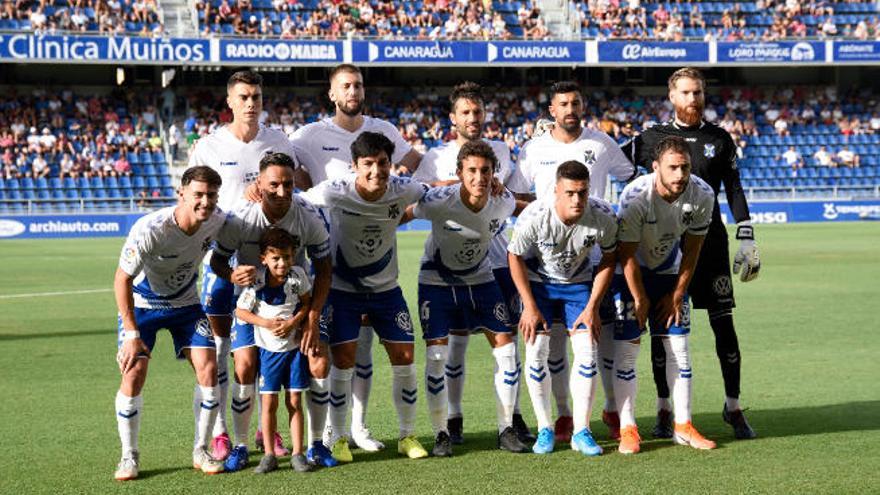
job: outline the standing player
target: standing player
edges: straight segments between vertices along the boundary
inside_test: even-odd
[[[474,82],[465,82],[454,87],[450,97],[452,108],[449,116],[457,135],[456,139],[430,150],[422,160],[417,171],[413,175],[413,179],[434,186],[447,186],[460,182],[458,171],[458,154],[466,143],[481,141],[485,119],[485,110],[481,87]],[[463,444],[463,426],[462,399],[466,374],[465,357],[469,337],[467,329],[452,329],[448,338],[448,361],[446,369],[446,382],[449,400],[447,429],[453,444]],[[507,264],[507,238],[502,229],[502,233],[492,238],[489,249],[489,261],[510,315],[516,354],[517,370],[521,369],[515,329],[518,319],[520,304],[518,295],[512,282]],[[497,160],[494,175],[498,182],[508,188],[514,195],[527,194],[529,189],[522,176],[512,163],[509,149],[504,142],[483,140],[491,146]],[[526,425],[519,410],[520,383],[517,383],[517,389],[513,420],[513,426],[522,443],[532,443],[535,438]]]
[[[224,216],[216,207],[218,190],[221,186],[221,177],[208,167],[191,167],[184,172],[178,194],[178,206],[158,210],[139,219],[132,228],[123,247],[114,282],[114,292],[119,314],[117,359],[122,373],[122,380],[115,402],[116,416],[122,448],[122,458],[115,473],[116,480],[130,480],[138,477],[139,461],[138,435],[142,414],[143,399],[141,393],[146,379],[150,355],[159,330],[166,327],[171,332],[177,357],[187,359],[195,371],[200,398],[193,455],[193,466],[208,474],[223,472],[222,464],[213,460],[206,450],[209,434],[217,413],[217,381],[215,344],[207,321],[199,303],[196,287],[199,259],[204,256],[222,225]]]
[[[511,274],[524,304],[519,326],[526,344],[527,385],[538,422],[538,437],[533,447],[534,453],[545,454],[553,451],[555,436],[550,427],[551,414],[550,391],[547,374],[550,345],[549,323],[558,312],[564,314],[564,322],[571,338],[575,361],[570,380],[574,403],[572,449],[587,455],[600,455],[602,450],[593,439],[589,424],[596,382],[598,351],[596,344],[602,327],[599,309],[613,275],[617,237],[617,221],[611,207],[602,200],[588,197],[590,177],[589,170],[581,162],[570,161],[560,164],[555,173],[557,178],[554,197],[533,202],[521,214],[515,227],[513,239],[508,247]],[[590,252],[598,245],[603,254],[594,281]]]
[[[494,381],[496,394],[499,448],[517,453],[528,451],[513,426],[514,407],[519,381],[519,371],[516,358],[516,346],[508,320],[506,303],[494,279],[489,259],[489,249],[492,239],[503,234],[505,221],[514,213],[516,202],[512,194],[505,190],[499,195],[491,195],[497,159],[491,146],[478,138],[463,144],[457,158],[457,173],[460,183],[433,189],[411,210],[414,217],[430,220],[433,227],[426,242],[419,275],[419,308],[426,348],[425,374],[429,414],[435,435],[435,443],[432,453],[436,456],[452,456],[451,440],[447,425],[448,406],[446,370],[450,332],[454,330],[482,329],[491,345],[496,363]]]
[[[394,154],[394,144],[380,133],[363,132],[351,145],[353,175],[320,183],[303,195],[313,203],[330,211],[331,251],[334,257],[332,285],[321,322],[328,327],[333,360],[330,394],[331,443],[334,457],[343,462],[352,461],[348,442],[343,434],[352,386],[361,316],[367,314],[385,347],[392,366],[392,392],[399,423],[398,452],[412,458],[426,457],[427,453],[414,436],[417,393],[417,379],[413,356],[413,326],[398,280],[396,229],[408,205],[418,201],[424,195],[425,187],[409,178],[391,177],[391,158]]]
[[[352,157],[350,151],[353,141],[364,132],[375,132],[385,135],[394,145],[394,155],[389,157],[400,171],[415,171],[422,156],[407,143],[394,126],[383,120],[364,115],[365,90],[362,73],[355,65],[342,64],[332,69],[329,76],[330,88],[328,95],[336,110],[334,116],[302,127],[291,137],[303,170],[297,177],[299,187],[304,190],[325,180],[334,180],[351,174]],[[373,328],[365,321],[359,332],[359,339],[352,386],[352,400],[351,437],[356,445],[366,451],[375,452],[385,447],[382,443],[372,438],[366,424],[366,415],[373,373],[372,362]]]
[[[675,116],[673,121],[651,127],[622,147],[634,163],[645,166],[652,162],[652,151],[660,140],[669,135],[682,137],[688,143],[693,161],[693,174],[705,180],[713,189],[715,196],[715,209],[702,253],[699,259],[690,291],[693,296],[694,308],[706,308],[716,341],[716,352],[720,362],[725,387],[726,399],[722,414],[723,420],[732,425],[736,439],[750,439],[756,436],[743,414],[739,401],[741,357],[731,311],[735,306],[731,279],[727,232],[721,218],[717,197],[723,184],[732,214],[737,223],[736,239],[740,240],[740,246],[734,260],[734,273],[739,273],[742,281],[747,282],[757,278],[761,265],[750,220],[749,208],[742,188],[736,162],[736,146],[726,130],[703,120],[705,97],[705,80],[701,72],[694,68],[683,68],[673,73],[668,82],[670,100],[674,106]],[[652,339],[652,358],[654,378],[658,394],[658,414],[653,436],[668,439],[673,435],[669,403],[669,385],[666,380],[666,353],[659,339]]]
[[[311,446],[306,455],[311,461],[328,466],[336,465],[335,461],[319,440],[324,426],[329,398],[326,380],[329,366],[329,351],[326,344],[318,341],[320,313],[328,295],[332,268],[329,253],[329,235],[317,210],[299,197],[293,195],[294,181],[294,161],[284,153],[269,153],[260,160],[258,182],[261,202],[243,202],[229,215],[219,235],[211,259],[211,266],[218,277],[240,286],[247,286],[254,282],[256,267],[260,265],[260,240],[265,231],[274,226],[282,229],[294,236],[297,252],[304,246],[315,272],[314,289],[308,314],[304,327],[301,347],[308,357],[312,377],[310,391],[312,398],[309,402]],[[233,328],[232,348],[236,358],[236,371],[242,380],[233,386],[233,428],[236,445],[226,462],[227,471],[238,471],[248,462],[247,438],[253,406],[254,384],[258,367],[257,350],[253,326],[238,320]],[[237,261],[236,267],[231,269],[229,261],[233,254]]]
[[[553,129],[526,143],[519,157],[519,164],[523,175],[539,200],[545,197],[552,197],[555,184],[555,171],[561,163],[572,160],[584,163],[590,171],[590,197],[604,199],[609,175],[621,181],[631,180],[636,174],[636,169],[623,154],[614,140],[605,133],[583,127],[581,121],[586,107],[579,86],[576,82],[564,81],[553,84],[550,88],[550,101],[549,112],[554,120]],[[600,372],[606,397],[602,420],[609,426],[612,438],[617,438],[619,422],[613,395],[613,341],[610,337],[613,316],[609,310],[604,319],[607,329],[599,344],[599,355],[603,362]],[[572,420],[568,402],[568,380],[560,379],[552,382],[559,417],[556,423],[556,440],[564,442],[569,441],[572,431]],[[554,326],[548,361],[550,373],[563,378],[568,367],[565,335],[562,328]],[[600,257],[598,251],[594,251],[593,262],[598,263]]]
[[[675,426],[673,441],[699,449],[714,449],[715,443],[703,437],[691,424],[691,404],[692,372],[688,342],[690,312],[687,292],[712,215],[714,197],[711,187],[702,180],[690,174],[690,151],[687,143],[681,137],[669,136],[659,141],[652,166],[654,173],[636,179],[623,190],[620,201],[619,256],[625,282],[619,278],[615,281],[619,315],[622,325],[616,336],[616,362],[615,395],[620,413],[621,429],[620,453],[633,454],[640,451],[640,440],[634,416],[637,381],[635,369],[642,331],[648,321],[652,338],[657,338],[674,359],[670,360],[665,371],[673,385]]]
[[[262,126],[259,122],[259,117],[262,112],[262,77],[257,73],[247,70],[233,73],[228,80],[226,103],[232,111],[233,119],[229,125],[221,127],[197,142],[189,160],[190,166],[203,165],[211,167],[221,175],[223,183],[219,193],[219,207],[225,211],[232,211],[235,204],[245,197],[247,188],[255,181],[259,173],[259,162],[264,154],[274,151],[294,156],[293,148],[283,132]],[[206,259],[202,284],[202,303],[214,334],[217,348],[220,411],[213,432],[212,451],[215,458],[219,460],[225,459],[230,453],[231,445],[226,426],[226,412],[228,392],[228,368],[227,359],[230,352],[230,331],[232,323],[233,299],[233,287],[231,283],[217,277],[208,264]],[[251,354],[235,356],[237,384],[244,384],[239,368],[243,370],[249,367],[257,357],[255,352]],[[285,450],[278,435],[276,452],[283,456]],[[250,193],[251,199],[258,199],[255,193]]]

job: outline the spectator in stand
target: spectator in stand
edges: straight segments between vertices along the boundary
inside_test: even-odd
[[[31,164],[32,177],[35,179],[40,178],[45,178],[49,176],[51,170],[48,163],[42,153],[38,153],[34,158]]]
[[[842,149],[837,152],[837,161],[840,163],[838,164],[852,168],[859,167],[860,163],[860,156],[856,153],[854,151],[850,150],[848,145],[843,145]]]
[[[75,162],[69,153],[64,153],[61,158],[59,162],[59,177],[63,179],[68,176],[74,178],[74,179],[78,177],[78,172],[75,168]]]
[[[781,157],[785,164],[792,169],[793,176],[796,176],[798,169],[803,168],[804,164],[804,160],[801,154],[796,150],[795,146],[789,146],[786,152],[781,155]]]
[[[835,168],[837,164],[833,155],[829,153],[824,144],[814,153],[813,157],[815,160],[817,165],[826,167]]]
[[[116,176],[132,176],[132,170],[131,165],[127,158],[125,153],[120,153],[118,157],[113,164],[113,169]]]

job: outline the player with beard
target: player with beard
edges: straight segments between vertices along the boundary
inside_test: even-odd
[[[636,169],[623,154],[615,141],[605,133],[583,127],[581,121],[585,106],[579,85],[570,81],[562,81],[551,85],[549,112],[555,121],[552,129],[526,143],[519,157],[519,166],[523,176],[534,190],[537,201],[553,196],[556,182],[556,171],[559,165],[567,161],[577,161],[586,165],[590,174],[590,197],[604,199],[609,175],[621,181],[628,181],[636,175]],[[551,383],[557,406],[558,417],[554,428],[557,442],[570,442],[573,426],[571,411],[568,404],[569,388],[567,377],[568,369],[568,359],[564,329],[559,324],[553,324],[548,366],[554,378]],[[602,363],[600,370],[606,400],[603,412],[603,420],[609,428],[611,438],[619,438],[619,421],[613,393],[613,341],[610,337],[614,317],[610,307],[603,312],[607,332],[600,332],[599,353]],[[598,265],[601,255],[597,248],[592,255],[593,266]]]
[[[673,73],[668,80],[669,98],[674,107],[675,116],[672,121],[651,127],[631,141],[623,145],[623,150],[635,164],[650,167],[653,150],[658,142],[669,135],[680,136],[688,143],[693,161],[693,174],[705,180],[712,188],[716,196],[713,216],[689,291],[693,297],[693,307],[707,310],[716,341],[716,352],[720,362],[724,381],[726,398],[722,414],[724,421],[732,425],[736,439],[750,439],[756,436],[743,414],[739,401],[741,356],[731,310],[735,307],[728,248],[728,236],[720,214],[717,197],[723,184],[732,214],[737,223],[736,239],[740,240],[740,247],[734,259],[733,272],[745,283],[758,277],[761,264],[753,233],[748,206],[736,164],[736,144],[725,130],[702,119],[705,100],[705,80],[703,74],[696,68],[682,68]],[[666,375],[666,353],[659,338],[652,338],[652,358],[654,378],[658,394],[657,424],[654,429],[654,437],[670,439],[673,435],[669,391]]]
[[[449,116],[456,133],[456,139],[431,149],[422,160],[417,171],[413,175],[413,179],[437,187],[460,184],[458,173],[458,155],[464,144],[481,141],[486,115],[481,86],[472,82],[464,82],[454,87],[449,99],[452,106]],[[453,444],[464,443],[462,400],[466,373],[465,360],[469,337],[468,329],[454,329],[449,331],[448,344],[448,360],[446,364],[446,382],[448,393],[448,433]],[[507,237],[503,232],[491,239],[488,254],[494,277],[499,286],[508,310],[515,345],[517,341],[516,327],[521,304],[510,274],[507,261]],[[512,162],[509,149],[503,141],[485,140],[492,149],[497,161],[494,174],[494,188],[499,192],[506,187],[519,199],[528,194],[529,188],[521,174]],[[519,410],[520,382],[518,382],[513,419],[513,427],[522,443],[531,443],[536,439],[525,423]],[[520,357],[517,349],[515,356],[518,371],[520,368]]]
[[[377,132],[387,137],[394,145],[394,154],[390,158],[400,172],[416,171],[422,156],[400,134],[394,125],[386,121],[364,115],[365,93],[362,73],[355,65],[341,64],[331,70],[329,77],[330,87],[328,95],[336,110],[333,116],[307,125],[297,130],[292,137],[297,157],[303,166],[297,177],[297,184],[303,191],[327,179],[334,180],[350,175],[352,170],[351,144],[364,132]],[[360,330],[354,374],[352,378],[352,401],[347,402],[351,407],[351,436],[356,445],[366,451],[375,452],[385,447],[371,436],[365,420],[372,380],[372,353],[374,329],[365,318]]]

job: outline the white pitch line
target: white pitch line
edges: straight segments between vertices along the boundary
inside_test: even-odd
[[[49,292],[18,294],[0,294],[0,299],[9,299],[22,298],[37,297],[60,296],[67,295],[88,294],[97,293],[112,292],[113,288],[106,288],[102,289],[93,289],[70,291]]]

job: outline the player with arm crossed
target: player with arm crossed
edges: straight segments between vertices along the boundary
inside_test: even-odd
[[[315,273],[314,288],[308,310],[308,317],[303,326],[303,335],[300,347],[308,358],[312,378],[310,383],[309,418],[310,447],[306,455],[311,462],[331,467],[337,464],[320,440],[329,400],[327,377],[329,373],[329,348],[320,338],[319,323],[321,312],[329,291],[332,268],[329,252],[329,235],[320,214],[312,205],[293,193],[294,183],[294,163],[291,157],[282,153],[269,153],[260,160],[258,181],[261,202],[243,202],[229,214],[217,240],[211,259],[211,266],[218,277],[239,286],[249,286],[255,281],[256,267],[260,265],[259,243],[264,231],[274,226],[289,232],[294,238],[300,265],[305,263],[300,247],[305,247]],[[259,359],[252,325],[237,319],[232,332],[232,347],[235,357],[237,373],[242,379],[233,385],[233,423],[235,447],[226,461],[227,471],[237,471],[246,466],[248,459],[246,443],[253,406],[254,388]],[[236,267],[230,268],[230,260],[235,255]],[[275,455],[282,455],[275,448]]]
[[[621,423],[620,453],[633,454],[640,451],[640,440],[634,416],[634,407],[637,387],[636,366],[641,334],[648,322],[652,337],[658,337],[671,358],[666,365],[666,377],[673,385],[675,442],[699,449],[714,449],[715,443],[703,437],[693,426],[691,420],[691,391],[693,374],[688,344],[690,329],[690,311],[687,291],[712,217],[714,196],[711,187],[701,179],[690,174],[691,166],[690,150],[685,140],[679,137],[669,136],[658,142],[652,167],[654,173],[637,178],[623,190],[620,201],[619,256],[625,282],[618,277],[615,281],[615,296],[621,321],[620,331],[615,335],[617,351],[615,360],[616,368],[615,392]]]
[[[333,362],[330,393],[330,440],[335,458],[348,463],[352,458],[345,432],[345,421],[351,394],[361,316],[368,316],[386,349],[392,366],[392,392],[399,425],[398,452],[411,458],[426,457],[427,453],[414,436],[417,393],[417,376],[413,361],[414,345],[412,321],[398,281],[398,271],[396,230],[407,207],[423,197],[426,187],[410,179],[391,176],[391,157],[394,153],[394,144],[380,133],[364,132],[351,145],[353,174],[339,179],[324,181],[303,194],[310,202],[330,212],[331,252],[334,257],[332,287],[321,321],[329,333]]]
[[[450,331],[455,330],[478,329],[484,331],[496,362],[494,381],[495,385],[499,448],[517,453],[526,452],[527,448],[519,439],[513,425],[514,406],[520,375],[516,360],[516,346],[508,319],[508,311],[500,290],[493,277],[488,252],[493,238],[502,234],[505,221],[514,213],[516,202],[512,194],[506,190],[497,196],[491,194],[497,159],[491,146],[482,140],[471,140],[462,146],[457,159],[457,173],[460,183],[432,189],[412,209],[412,216],[431,221],[432,229],[426,243],[419,274],[419,310],[426,347],[426,361],[425,374],[429,415],[435,435],[435,443],[432,453],[436,456],[452,456],[452,444],[447,426],[448,402],[446,387],[446,369]]]
[[[556,314],[562,314],[571,339],[574,358],[570,379],[573,401],[574,434],[571,439],[571,447],[585,455],[599,455],[602,451],[593,438],[588,425],[596,386],[599,335],[602,327],[599,308],[613,276],[617,236],[617,220],[609,204],[596,198],[589,198],[590,176],[588,168],[580,162],[569,161],[561,164],[555,171],[557,179],[554,197],[533,202],[520,215],[514,229],[514,235],[508,248],[511,274],[524,304],[518,327],[526,344],[525,373],[529,392],[538,422],[538,437],[533,447],[534,453],[545,454],[553,451],[556,438],[551,427],[551,412],[548,356],[550,344],[549,323]],[[594,278],[591,260],[591,251],[597,244],[603,254]]]
[[[115,401],[116,418],[122,447],[122,458],[115,473],[116,480],[130,480],[138,477],[139,463],[138,435],[142,417],[143,401],[141,394],[147,375],[149,361],[158,331],[165,327],[171,332],[177,358],[187,359],[195,372],[200,399],[196,417],[196,431],[192,465],[208,474],[223,472],[223,464],[213,460],[206,450],[210,432],[217,414],[218,405],[216,348],[208,322],[200,306],[196,286],[199,260],[204,256],[223,224],[224,215],[216,208],[217,192],[221,185],[221,177],[209,167],[191,167],[184,172],[178,192],[178,206],[160,209],[139,219],[131,229],[122,250],[114,282],[114,292],[119,314],[117,361],[123,377]]]
[[[499,192],[505,187],[519,197],[527,194],[529,187],[511,160],[509,147],[503,142],[481,139],[486,115],[481,87],[474,82],[465,82],[454,87],[449,99],[452,107],[449,117],[457,134],[456,139],[432,149],[424,156],[418,169],[413,175],[413,179],[434,186],[446,186],[461,182],[458,176],[458,153],[467,142],[483,141],[490,145],[497,159],[493,189]],[[453,444],[463,444],[463,422],[462,399],[466,374],[465,358],[469,337],[469,329],[452,329],[449,336],[448,359],[446,366],[446,384],[449,400],[448,433]],[[489,249],[489,261],[507,307],[515,346],[517,345],[516,327],[520,308],[519,296],[512,282],[507,264],[507,237],[503,229],[500,234],[492,238]],[[513,427],[522,443],[531,443],[536,439],[525,423],[519,410],[520,385],[518,381],[513,420]],[[519,350],[515,347],[517,370],[521,368]]]
[[[551,130],[527,142],[520,154],[519,167],[529,186],[534,188],[535,195],[538,200],[548,196],[552,197],[555,184],[555,171],[560,164],[570,159],[586,164],[590,172],[590,197],[604,199],[609,175],[621,181],[631,180],[637,173],[636,169],[620,150],[615,141],[605,133],[587,128],[582,125],[585,104],[579,84],[569,81],[553,83],[549,91],[550,100],[549,111],[554,120]],[[550,355],[548,359],[553,392],[556,399],[558,417],[555,425],[556,441],[568,442],[572,432],[572,420],[568,402],[568,358],[564,328],[554,324],[550,344]],[[599,355],[602,363],[600,373],[606,398],[602,418],[609,428],[612,438],[619,438],[619,421],[613,393],[613,360],[614,350],[611,328],[614,320],[613,311],[609,306],[603,313],[603,322],[607,328],[599,342]],[[602,254],[595,248],[592,257],[595,269]],[[552,380],[552,376],[561,376],[560,380]]]
[[[234,115],[231,123],[216,130],[196,143],[189,161],[189,166],[206,165],[219,173],[224,181],[219,193],[219,207],[226,212],[232,211],[235,205],[247,196],[254,201],[258,199],[252,186],[259,173],[259,161],[265,153],[273,151],[294,156],[293,148],[284,132],[262,126],[258,121],[262,110],[262,78],[258,73],[247,70],[233,73],[227,81],[227,94],[226,103]],[[201,299],[215,338],[217,349],[219,391],[219,414],[213,430],[212,453],[216,459],[223,460],[228,456],[232,448],[226,425],[226,411],[229,387],[228,376],[228,357],[230,353],[230,331],[232,323],[233,299],[233,287],[231,283],[217,277],[205,259]],[[278,455],[284,455],[285,451],[279,435],[276,448]],[[235,380],[242,380],[238,372]]]
[[[666,136],[678,136],[684,138],[690,147],[694,175],[703,179],[712,187],[715,198],[715,210],[696,269],[690,290],[694,308],[706,308],[715,338],[716,353],[720,362],[726,397],[722,413],[723,420],[732,426],[737,439],[755,439],[756,434],[747,421],[740,405],[741,356],[731,310],[735,307],[726,227],[722,221],[717,197],[723,184],[733,218],[737,222],[736,239],[740,241],[740,246],[734,258],[733,273],[740,274],[740,280],[747,283],[758,276],[761,264],[750,219],[749,209],[741,183],[736,161],[736,145],[726,130],[703,120],[705,101],[705,79],[700,71],[694,68],[683,68],[673,73],[668,80],[669,98],[674,108],[675,115],[672,121],[646,129],[632,141],[623,145],[623,149],[633,162],[647,167],[653,159],[652,152],[658,142]],[[669,401],[669,384],[666,379],[666,352],[659,339],[652,339],[653,374],[658,396],[657,406],[658,412],[654,437],[671,438],[673,433]]]
[[[394,145],[394,155],[389,157],[399,170],[415,171],[422,157],[400,134],[394,125],[386,121],[364,115],[365,93],[363,77],[359,68],[350,64],[342,64],[330,70],[328,95],[335,108],[335,114],[331,117],[309,124],[297,130],[292,137],[302,169],[297,176],[297,184],[303,190],[328,179],[333,180],[350,175],[352,159],[350,150],[352,142],[364,132],[375,132],[385,135]],[[351,438],[358,447],[371,452],[381,450],[385,446],[372,437],[366,425],[366,417],[373,372],[372,364],[373,328],[365,319],[359,331],[359,340],[352,383],[351,422]]]

